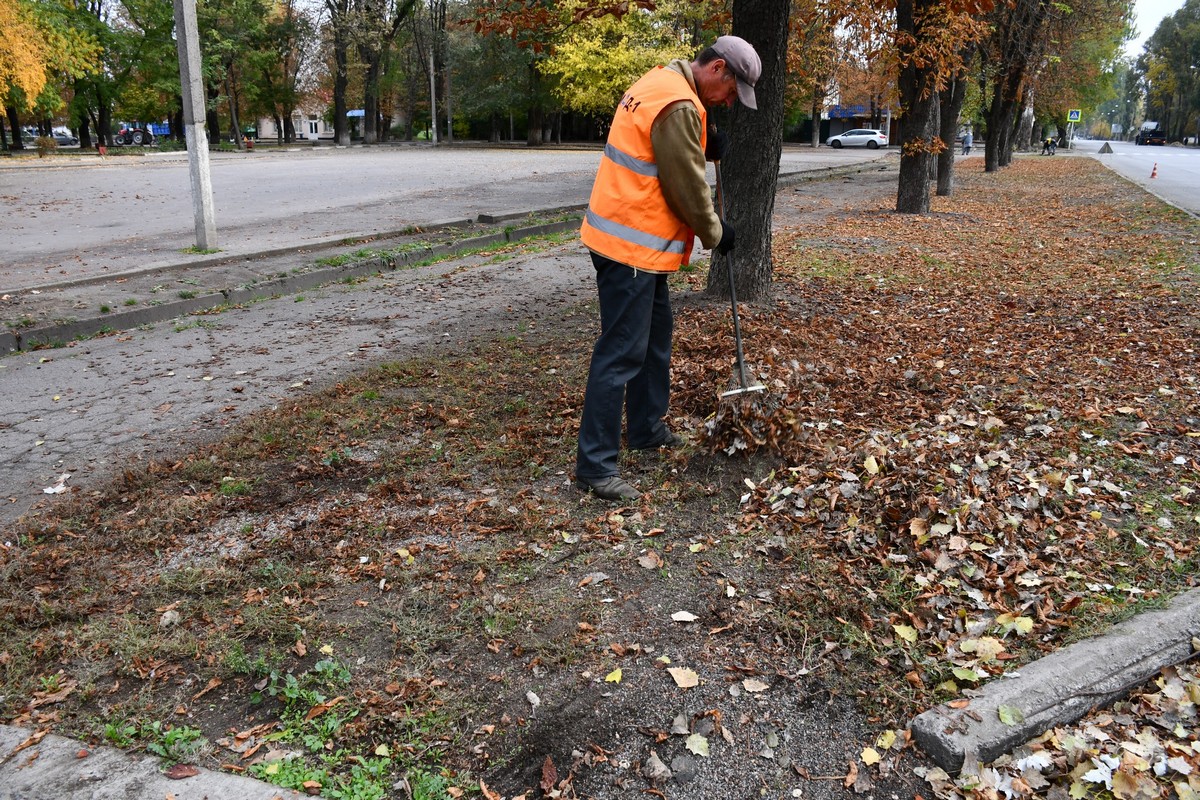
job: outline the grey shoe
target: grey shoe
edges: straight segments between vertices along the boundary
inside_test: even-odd
[[[640,492],[619,476],[611,476],[609,477],[592,480],[580,478],[576,481],[577,487],[584,491],[589,492],[602,499],[613,501],[633,500],[640,497]]]

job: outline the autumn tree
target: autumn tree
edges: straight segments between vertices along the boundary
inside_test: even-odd
[[[957,75],[963,73],[963,59],[969,53],[968,44],[982,35],[983,27],[977,15],[989,8],[992,0],[896,0],[896,53],[899,66],[898,89],[902,127],[900,171],[896,210],[902,213],[927,213],[930,206],[930,188],[938,155],[947,147],[939,128],[940,95]]]
[[[99,68],[100,47],[91,32],[78,24],[75,6],[67,0],[0,0],[0,93],[13,134],[13,149],[22,149],[20,115],[28,111],[41,121],[42,134],[49,134],[49,118],[64,107],[72,81]]]
[[[786,105],[807,105],[812,124],[810,145],[815,148],[820,144],[820,120],[824,102],[832,88],[839,51],[835,34],[839,16],[825,0],[793,0],[790,14],[786,72],[787,76]]]
[[[35,8],[25,0],[0,0],[0,96],[10,97],[14,89],[19,90],[21,98],[36,98],[45,84],[49,45],[46,35],[37,20]]]

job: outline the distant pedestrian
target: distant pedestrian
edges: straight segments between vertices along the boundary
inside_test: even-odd
[[[970,151],[973,144],[973,135],[971,131],[967,130],[964,135],[963,140],[963,144],[962,155],[966,156],[970,154]]]

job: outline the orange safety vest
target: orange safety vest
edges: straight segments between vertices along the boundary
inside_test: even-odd
[[[686,78],[678,72],[659,66],[640,78],[623,96],[614,117],[581,230],[581,240],[590,250],[620,263],[649,271],[672,272],[689,262],[695,233],[668,207],[661,188],[651,140],[651,125],[666,106],[681,100],[690,100],[697,107],[701,122],[701,149],[706,145],[706,110]]]

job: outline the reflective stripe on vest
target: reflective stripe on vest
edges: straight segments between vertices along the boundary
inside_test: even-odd
[[[706,112],[686,78],[674,70],[658,67],[646,74],[629,89],[616,111],[581,230],[582,242],[590,249],[617,262],[652,271],[675,271],[690,258],[693,233],[668,207],[660,185],[650,137],[653,122],[665,107],[681,100],[691,100],[701,118],[701,148],[706,137]]]

